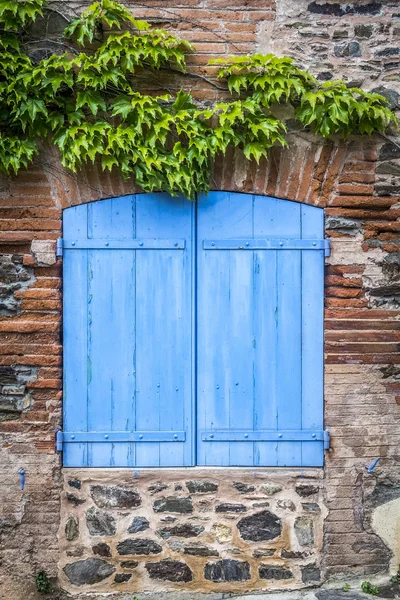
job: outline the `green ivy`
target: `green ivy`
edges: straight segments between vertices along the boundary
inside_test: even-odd
[[[206,108],[194,102],[191,95],[181,90],[174,96],[170,93],[160,96],[145,94],[140,91],[139,80],[166,70],[187,76],[185,56],[194,50],[191,44],[159,29],[150,29],[149,24],[135,18],[124,6],[113,0],[95,2],[67,27],[64,33],[68,51],[34,63],[27,53],[24,35],[27,27],[46,10],[46,0],[0,0],[0,171],[13,174],[30,164],[37,153],[39,138],[56,145],[60,151],[62,164],[74,173],[87,163],[100,162],[103,169],[118,169],[126,179],[132,176],[145,191],[161,190],[194,198],[197,192],[208,191],[213,160],[218,153],[226,153],[228,147],[240,147],[247,159],[261,160],[273,145],[286,146],[286,125],[272,114],[277,103],[292,105],[298,125],[324,137],[336,134],[347,136],[353,133],[370,134],[396,124],[396,119],[384,97],[355,88],[348,88],[343,81],[332,81],[321,85],[312,75],[296,66],[291,58],[259,54],[209,62],[219,65],[219,77],[224,87],[226,100]]]

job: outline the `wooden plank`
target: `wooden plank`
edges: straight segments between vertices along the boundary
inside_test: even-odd
[[[66,252],[63,259],[63,406],[63,429],[87,431],[87,389],[88,371],[87,336],[87,251],[83,250],[72,253]],[[84,239],[87,235],[87,205],[77,206],[64,211],[63,230],[64,235],[73,230],[77,239]],[[63,464],[67,467],[82,467],[88,465],[87,447],[86,443],[67,445],[63,453]]]
[[[171,198],[164,194],[137,195],[137,237],[158,237],[163,238],[182,237],[186,239],[185,250],[145,250],[137,253],[136,338],[137,386],[136,428],[147,430],[186,430],[186,443],[141,443],[137,448],[137,466],[185,466],[193,464],[192,447],[193,408],[192,385],[193,381],[192,364],[192,296],[194,292],[192,278],[192,246],[191,237],[193,213],[193,204],[183,198]]]
[[[115,250],[109,251],[89,250],[89,356],[91,363],[91,376],[88,386],[89,410],[89,431],[118,431],[131,428],[135,393],[134,366],[134,301],[134,252],[130,250]],[[134,232],[134,223],[132,209],[132,196],[91,203],[88,208],[88,231],[89,239],[93,236],[104,239],[115,238],[117,234],[123,239],[133,238]],[[91,466],[132,466],[132,445],[127,443],[97,443],[89,445],[89,462]]]
[[[253,425],[253,385],[252,371],[253,349],[253,330],[252,311],[248,310],[251,299],[253,252],[243,253],[232,251],[208,251],[203,249],[203,240],[215,237],[226,239],[240,235],[251,238],[253,229],[253,201],[252,196],[223,192],[213,192],[205,196],[201,196],[198,201],[198,303],[197,329],[198,333],[197,355],[198,359],[198,430],[220,428],[239,428],[245,423],[249,426]],[[253,463],[253,444],[227,443],[203,443],[198,432],[198,465],[248,465]]]
[[[301,378],[302,386],[302,429],[323,429],[323,345],[324,261],[324,251],[314,252],[302,250],[301,258],[302,282],[301,280],[302,308],[302,374]],[[324,234],[324,220],[323,211],[309,206],[301,205],[301,233],[303,238],[322,238]],[[302,466],[323,466],[324,454],[323,444],[318,442],[313,444],[302,443]]]

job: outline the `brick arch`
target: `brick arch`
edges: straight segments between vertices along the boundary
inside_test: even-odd
[[[217,157],[214,163],[211,181],[211,189],[252,193],[302,202],[321,207],[333,207],[346,206],[349,201],[347,196],[364,194],[368,195],[372,194],[373,173],[376,156],[373,146],[376,141],[363,139],[353,139],[351,143],[340,142],[334,143],[320,143],[316,138],[306,134],[289,134],[289,147],[284,149],[277,147],[270,150],[268,160],[262,158],[258,166],[254,161],[247,161],[240,150],[229,149],[226,155]],[[51,166],[46,167],[46,174],[57,204],[61,208],[94,201],[100,199],[131,194],[141,191],[133,180],[125,181],[115,173],[103,172],[98,165],[87,165],[76,175],[69,173],[58,166],[54,166],[57,159],[52,151]],[[354,175],[358,167],[352,163],[370,163],[360,166],[362,174]],[[337,196],[343,196],[343,200],[338,200]]]

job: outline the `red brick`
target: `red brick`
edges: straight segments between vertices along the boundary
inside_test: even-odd
[[[361,173],[353,172],[355,173],[344,173],[338,178],[339,183],[360,183],[364,184],[371,183],[375,182],[375,174],[367,172]]]
[[[361,290],[356,288],[340,287],[326,286],[325,290],[327,298],[335,297],[340,298],[356,298],[360,296]]]
[[[361,195],[359,196],[373,194],[374,188],[373,184],[368,184],[346,183],[342,183],[338,185],[337,189],[340,194],[347,195]]]
[[[359,278],[352,278],[346,277],[346,278],[338,276],[332,275],[325,277],[325,286],[334,286],[353,287],[360,288],[363,284],[363,280]]]
[[[398,199],[394,197],[388,197],[360,196],[335,196],[330,203],[331,206],[340,206],[347,207],[352,206],[358,208],[366,208],[366,207],[374,209],[375,208],[389,208],[397,203]]]

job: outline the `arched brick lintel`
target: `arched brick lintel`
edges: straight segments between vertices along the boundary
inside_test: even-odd
[[[290,134],[288,138],[289,146],[284,148],[277,147],[270,150],[268,159],[261,158],[259,165],[254,161],[247,161],[241,151],[230,149],[225,156],[220,156],[215,160],[211,181],[211,189],[249,193],[264,195],[300,202],[324,208],[331,206],[347,206],[346,197],[354,195],[372,195],[372,187],[366,187],[373,183],[375,174],[376,150],[380,144],[376,138],[353,138],[349,141],[321,142],[315,137],[305,134]],[[64,170],[48,168],[48,177],[60,208],[64,208],[101,199],[126,195],[141,191],[132,180],[125,181],[115,173],[103,172],[98,165],[89,165],[76,175],[70,174]],[[358,183],[361,187],[354,189],[351,176],[346,177],[345,172],[352,169],[355,164],[360,165],[353,170],[361,170],[365,174]],[[57,160],[53,154],[52,165]]]

